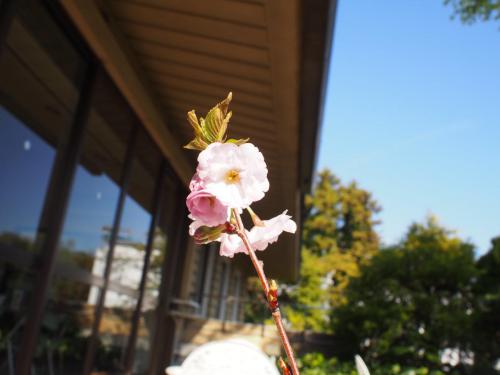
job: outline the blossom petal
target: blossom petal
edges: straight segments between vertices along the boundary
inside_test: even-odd
[[[225,256],[233,259],[234,254],[243,252],[247,253],[246,249],[243,242],[239,236],[234,234],[227,234],[225,233],[221,235],[220,241],[221,243],[219,253],[221,256]]]
[[[291,216],[287,215],[286,209],[283,213],[271,219],[263,221],[264,226],[254,226],[249,233],[250,241],[254,249],[259,250],[265,250],[269,244],[276,242],[279,236],[282,232],[295,233],[297,227],[295,222],[291,220]]]
[[[203,224],[202,222],[198,220],[195,220],[190,224],[189,229],[189,235],[194,236],[195,233],[198,228],[199,228],[204,225]],[[192,218],[191,216],[190,218]]]
[[[216,142],[211,144],[199,154],[198,159],[197,175],[206,191],[213,195],[223,204],[232,208],[246,208],[252,203],[263,198],[265,194],[269,189],[269,182],[267,178],[268,170],[262,153],[252,143],[246,143],[240,146],[230,143],[220,143]],[[230,173],[235,173],[235,178],[227,180]]]

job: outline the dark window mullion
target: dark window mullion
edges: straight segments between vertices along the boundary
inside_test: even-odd
[[[40,254],[36,268],[38,272],[35,285],[26,320],[26,326],[24,331],[20,348],[16,360],[16,374],[30,374],[32,360],[43,316],[50,284],[53,275],[55,262],[58,250],[58,245],[64,221],[66,211],[82,145],[84,133],[95,87],[97,64],[92,62],[88,66],[80,93],[80,96],[67,137],[57,152],[43,209],[36,238],[35,245],[40,246]]]
[[[137,137],[139,125],[136,123],[130,135],[123,171],[120,182],[120,192],[112,228],[110,233],[109,244],[109,249],[106,258],[105,269],[103,275],[104,281],[104,285],[99,291],[99,295],[97,300],[92,328],[92,332],[89,340],[85,357],[84,368],[83,374],[86,375],[92,371],[98,340],[100,323],[102,318],[106,293],[108,288],[112,267],[114,252],[117,241],[128,188],[132,173],[132,167],[137,141]]]
[[[125,374],[131,374],[134,357],[138,330],[147,279],[147,274],[149,270],[151,256],[155,235],[155,230],[158,224],[161,211],[165,197],[165,183],[164,162],[162,162],[156,183],[153,201],[152,215],[148,235],[146,246],[142,273],[139,288],[139,296],[133,315],[131,326],[131,331],[129,337],[125,354],[124,364]]]
[[[185,202],[186,193],[182,187],[181,183],[177,178],[174,190],[171,195],[174,203],[172,209],[169,213],[168,227],[165,228],[168,240],[167,253],[162,266],[162,273],[161,286],[158,299],[155,329],[151,347],[155,349],[151,351],[150,357],[149,368],[147,374],[151,375],[163,372],[165,367],[171,360],[175,330],[175,323],[170,315],[172,299],[174,299],[180,288],[180,279],[183,272],[185,255],[186,253],[185,249],[188,229],[188,223]]]
[[[188,240],[188,214],[185,202],[185,198],[187,194],[184,189],[179,188],[176,199],[177,205],[175,213],[176,221],[179,225],[175,225],[171,228],[176,234],[173,253],[176,255],[171,260],[172,267],[169,276],[171,282],[167,292],[169,299],[168,305],[169,313],[171,310],[172,300],[179,297],[181,291],[186,255],[186,247]],[[166,328],[163,338],[166,343],[166,350],[161,355],[162,362],[157,373],[164,369],[172,361],[175,348],[177,335],[175,322],[171,316],[169,316],[169,323]]]

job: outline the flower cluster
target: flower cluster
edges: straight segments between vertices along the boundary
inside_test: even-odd
[[[295,233],[296,225],[286,211],[270,220],[261,220],[250,208],[252,203],[261,200],[269,189],[268,170],[263,156],[257,147],[243,139],[226,139],[226,132],[231,114],[228,110],[231,94],[227,98],[210,110],[206,117],[198,120],[193,110],[188,115],[188,119],[195,131],[195,139],[185,147],[201,151],[198,157],[198,166],[189,186],[190,190],[186,202],[192,221],[189,231],[198,244],[220,241],[220,255],[231,257],[236,253],[248,253],[241,238],[236,231],[235,212],[240,213],[244,210],[249,210],[255,226],[245,233],[254,250],[265,250],[269,244],[276,242],[282,232]]]

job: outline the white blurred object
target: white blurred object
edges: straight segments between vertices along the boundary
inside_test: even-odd
[[[181,366],[171,366],[166,369],[166,375],[253,375],[257,374],[262,375],[280,375],[274,363],[260,350],[254,345],[246,341],[234,339],[208,343],[201,346],[194,350],[185,360]]]
[[[366,365],[363,360],[359,355],[355,355],[355,360],[356,368],[358,372],[359,375],[370,375],[370,373]]]
[[[457,366],[458,364],[473,365],[474,363],[474,353],[471,351],[462,351],[458,348],[445,348],[441,353],[440,359],[442,364],[448,364],[453,367]]]
[[[500,358],[496,360],[494,367],[495,370],[500,372]]]

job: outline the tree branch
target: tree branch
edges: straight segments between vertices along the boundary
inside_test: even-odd
[[[236,221],[237,234],[243,242],[248,252],[249,256],[258,275],[268,302],[270,297],[270,290],[269,283],[265,274],[261,263],[258,259],[251,245],[246,232],[240,215],[234,208],[232,211]],[[272,316],[279,333],[283,347],[287,355],[289,363],[291,367],[293,375],[300,375],[293,351],[283,324],[281,314],[278,306],[273,308],[270,304],[270,308],[272,312]]]

